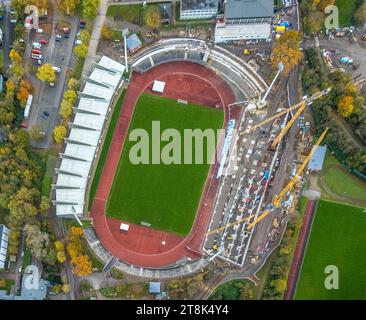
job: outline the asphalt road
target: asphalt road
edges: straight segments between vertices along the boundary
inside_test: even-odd
[[[71,21],[71,29],[69,38],[65,38],[60,42],[55,42],[55,35],[56,19],[54,18],[52,22],[52,31],[46,51],[45,56],[45,62],[61,68],[61,73],[57,75],[57,79],[54,87],[50,87],[48,84],[37,81],[34,99],[28,124],[28,129],[33,125],[40,125],[45,133],[45,138],[40,141],[32,141],[32,147],[37,148],[48,148],[52,143],[52,133],[53,129],[59,120],[58,110],[62,97],[67,75],[67,71],[70,64],[71,56],[73,52],[74,43],[78,29],[79,21],[78,17],[73,17]],[[27,47],[26,53],[26,57],[30,56],[31,47],[34,37],[34,32],[30,37]],[[42,113],[47,111],[49,115],[48,119],[42,119]]]

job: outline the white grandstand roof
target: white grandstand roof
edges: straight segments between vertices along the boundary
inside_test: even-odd
[[[79,99],[79,103],[77,109],[77,110],[81,110],[105,116],[107,114],[109,106],[108,102],[103,100],[90,98],[82,97]]]
[[[69,135],[68,139],[73,141],[86,144],[92,146],[97,146],[99,141],[100,135],[101,135],[100,131],[89,130],[87,129],[72,128],[70,131],[70,135]]]
[[[76,113],[73,122],[73,124],[92,129],[100,131],[102,130],[105,118],[104,116],[95,115],[83,113]]]
[[[104,70],[99,68],[95,68],[89,78],[95,81],[108,86],[111,87],[117,87],[121,78],[120,73],[110,72]]]
[[[55,189],[56,198],[55,201],[58,202],[73,204],[77,204],[81,205],[85,203],[84,202],[85,190],[77,189]]]
[[[59,173],[57,179],[56,187],[63,187],[76,188],[85,189],[87,181],[87,178],[75,176],[74,175],[64,174]]]
[[[99,98],[102,98],[108,101],[110,101],[113,95],[114,91],[114,89],[105,87],[100,85],[95,84],[90,82],[86,82],[83,92],[85,94]]]
[[[56,171],[58,175],[56,183],[53,187],[55,191],[55,200],[53,200],[56,207],[56,214],[60,216],[76,214],[82,216],[84,211],[85,191],[89,176],[90,169],[92,165],[96,151],[100,142],[100,138],[104,123],[110,109],[111,100],[121,81],[125,67],[121,64],[107,57],[102,58],[87,80],[80,96],[74,119],[71,125],[69,137],[65,139],[66,145],[65,150],[61,158],[60,166]]]
[[[90,161],[90,162],[93,160],[96,149],[95,147],[90,146],[78,145],[80,144],[67,143],[66,146],[66,150],[65,148],[64,154],[71,157],[83,160]]]
[[[60,167],[59,169],[66,173],[75,174],[79,175],[83,177],[87,177],[89,173],[91,165],[91,162],[86,161],[82,161],[65,158],[64,157],[61,161]]]
[[[60,216],[65,215],[73,215],[74,213],[79,216],[82,216],[83,212],[83,205],[57,205],[56,208],[56,215]]]
[[[110,70],[123,74],[125,70],[125,66],[123,64],[116,62],[116,61],[105,56],[103,56],[99,62],[98,65],[99,65]]]

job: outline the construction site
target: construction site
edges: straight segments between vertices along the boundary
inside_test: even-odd
[[[322,141],[328,129],[323,132],[314,145],[309,122],[305,121],[303,111],[317,99],[329,93],[330,89],[326,89],[311,96],[292,106],[277,109],[275,113],[271,115],[249,103],[244,103],[242,116],[235,136],[232,140],[232,144],[225,168],[221,174],[223,178],[216,200],[212,217],[205,241],[203,250],[210,256],[212,261],[216,257],[233,265],[243,268],[245,272],[256,271],[261,266],[268,256],[278,244],[289,217],[294,213],[304,180],[301,178],[308,173],[307,166],[315,151]],[[292,128],[292,134],[288,133]]]

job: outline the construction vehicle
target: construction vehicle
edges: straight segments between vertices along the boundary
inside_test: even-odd
[[[274,115],[255,125],[241,133],[240,135],[244,135],[244,134],[252,132],[264,125],[284,115],[289,112],[293,111],[301,107],[305,109],[306,106],[310,105],[316,100],[327,94],[331,91],[330,87],[326,89],[321,91],[317,92],[310,97],[304,97],[304,99],[300,102],[294,105],[279,112]],[[288,127],[286,128],[286,132],[290,127],[290,126]],[[298,115],[298,117],[301,113],[301,111]],[[283,137],[284,133],[282,136]],[[305,103],[305,107],[304,106]]]
[[[259,222],[265,218],[268,214],[281,205],[281,202],[284,197],[296,184],[299,180],[306,166],[309,162],[315,151],[320,144],[324,138],[329,128],[326,128],[320,136],[308,155],[307,156],[304,161],[299,168],[298,168],[296,173],[290,181],[277,196],[274,197],[271,208],[270,208],[266,210],[260,215],[251,223],[247,226],[247,229],[250,230]]]
[[[250,50],[246,48],[246,49],[243,50],[243,55],[249,55],[250,54]]]

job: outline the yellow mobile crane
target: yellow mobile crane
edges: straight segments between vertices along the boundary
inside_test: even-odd
[[[314,101],[327,94],[331,91],[330,87],[326,89],[321,91],[317,92],[310,97],[305,99],[298,103],[277,113],[274,115],[255,125],[250,129],[243,132],[239,135],[244,135],[244,134],[252,132],[264,125],[278,118],[287,113],[297,109],[300,108],[300,109],[289,122],[292,121],[290,125],[286,125],[285,127],[280,134],[273,143],[278,139],[279,140],[275,143],[277,144],[282,138],[297,118],[305,108],[306,106],[311,105]]]
[[[307,156],[302,164],[298,169],[295,176],[294,176],[286,186],[273,200],[272,204],[272,208],[266,210],[251,223],[247,226],[247,229],[250,230],[259,222],[263,219],[274,209],[279,207],[283,198],[295,185],[298,181],[306,166],[310,160],[314,153],[317,148],[320,144],[324,138],[329,128],[326,128],[323,132],[318,139],[316,143],[312,148],[310,152]]]

